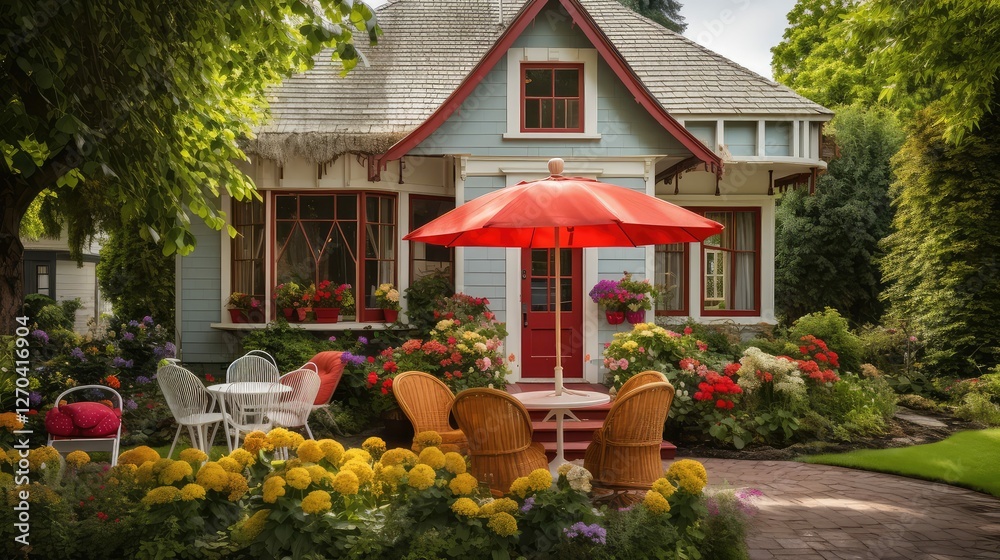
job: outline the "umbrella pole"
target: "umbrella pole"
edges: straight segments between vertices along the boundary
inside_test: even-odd
[[[556,351],[556,362],[554,370],[555,382],[555,395],[558,396],[562,394],[563,390],[563,374],[561,346],[561,261],[560,249],[559,227],[554,227],[555,275],[555,329]]]

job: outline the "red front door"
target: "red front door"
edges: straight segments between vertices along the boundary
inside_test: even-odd
[[[555,364],[555,291],[556,287],[555,252],[551,249],[522,249],[521,319],[522,325],[522,378],[552,378]],[[583,379],[582,281],[582,250],[561,249],[561,326],[562,362],[564,378]]]

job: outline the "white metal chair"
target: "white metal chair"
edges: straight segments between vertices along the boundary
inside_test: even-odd
[[[277,408],[268,415],[275,425],[287,428],[296,428],[304,426],[309,438],[313,439],[313,435],[308,424],[309,416],[313,409],[320,386],[321,381],[317,372],[304,366],[281,377],[279,382],[285,386],[291,387],[292,391],[281,395]]]
[[[226,422],[228,426],[228,435],[232,437],[230,444],[230,450],[239,447],[241,436],[256,430],[267,432],[274,426],[270,416],[276,411],[280,394],[283,390],[282,385],[276,382],[267,383],[267,387],[263,390],[258,390],[262,384],[258,382],[235,382],[228,387],[225,392],[225,409],[227,413]],[[247,390],[251,385],[256,386],[251,390]]]
[[[209,393],[197,376],[188,370],[175,364],[169,364],[157,369],[157,380],[166,401],[178,425],[177,431],[167,456],[171,457],[182,429],[187,427],[192,445],[208,454],[219,426],[224,421],[224,414],[215,411],[216,398]],[[207,433],[211,427],[211,436]]]
[[[91,451],[108,451],[111,455],[110,465],[115,467],[118,459],[121,435],[121,424],[113,436],[97,437],[75,436],[54,436],[49,433],[47,444],[61,453],[68,453],[76,450]],[[123,401],[121,395],[112,388],[102,385],[83,385],[68,389],[59,395],[55,400],[56,406],[66,397],[72,393],[85,390],[100,390],[111,394],[118,411],[123,411]]]
[[[226,378],[227,383],[248,381],[271,382],[277,382],[280,376],[279,370],[273,357],[266,352],[259,350],[251,350],[241,357],[236,359],[227,369]]]

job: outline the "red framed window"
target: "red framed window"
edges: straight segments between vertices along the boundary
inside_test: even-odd
[[[755,316],[760,314],[761,288],[761,208],[686,208],[689,210],[721,223],[725,228],[723,232],[707,239],[700,244],[701,273],[700,290],[702,316]],[[688,284],[690,256],[687,243],[656,246],[655,271],[658,286],[666,288],[656,307],[656,315],[688,315],[689,288]]]
[[[583,84],[584,64],[522,64],[521,69],[522,86],[521,93],[521,132],[583,132],[584,123],[583,106],[584,89]]]
[[[395,194],[355,192],[351,193],[332,193],[274,193],[274,260],[272,277],[274,285],[291,281],[306,286],[326,280],[336,283],[349,283],[353,286],[356,303],[356,321],[376,321],[381,319],[381,311],[375,308],[374,291],[381,282],[396,283],[397,259],[397,221]]]
[[[410,241],[410,283],[430,275],[439,273],[446,275],[454,287],[454,249],[443,246]],[[417,229],[455,208],[455,198],[420,195],[410,195],[410,231]]]

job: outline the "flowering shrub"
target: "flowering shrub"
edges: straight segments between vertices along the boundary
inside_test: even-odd
[[[389,283],[383,283],[378,286],[374,293],[376,300],[376,304],[379,308],[399,311],[401,308],[399,301],[400,297],[399,291]]]
[[[704,344],[687,334],[683,335],[658,326],[653,323],[641,323],[634,326],[632,330],[615,334],[612,342],[607,345],[604,352],[604,366],[609,370],[604,383],[617,389],[635,374],[648,370],[664,372],[675,370],[680,360],[686,357],[699,355]]]

